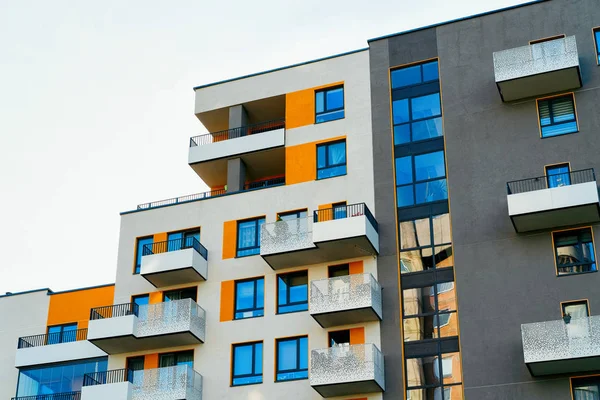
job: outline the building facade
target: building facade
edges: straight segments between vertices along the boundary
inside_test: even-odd
[[[0,296],[0,313],[11,329],[0,329],[0,396],[31,400],[53,399],[315,399],[364,400],[596,399],[600,398],[600,322],[593,312],[599,304],[594,241],[600,222],[598,189],[594,171],[598,168],[600,117],[600,7],[597,0],[545,0],[369,40],[366,49],[195,88],[195,114],[210,134],[190,138],[188,164],[210,188],[209,192],[143,204],[122,215],[115,285],[57,293],[46,290]],[[34,317],[25,322],[13,313],[18,307]]]

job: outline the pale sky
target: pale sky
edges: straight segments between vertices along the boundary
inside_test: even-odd
[[[367,47],[367,39],[526,2],[515,0],[373,0],[309,0],[299,1],[265,0],[196,1],[120,0],[85,1],[77,0],[0,0],[0,188],[0,294],[48,287],[56,291],[115,282],[120,212],[135,209],[137,204],[205,191],[206,187],[187,164],[188,141],[190,137],[207,132],[194,115],[194,86]]]

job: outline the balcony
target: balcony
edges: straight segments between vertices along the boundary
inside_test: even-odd
[[[311,286],[309,308],[311,316],[324,328],[328,328],[341,325],[378,321],[382,319],[382,306],[381,287],[371,274],[355,274],[332,278],[312,281]]]
[[[205,335],[205,311],[191,299],[183,299],[174,301],[140,306],[130,303],[91,309],[90,319],[88,330],[88,340],[108,354],[113,354],[154,349],[164,347],[172,347],[204,343]]]
[[[600,221],[599,200],[595,174],[593,168],[561,174],[531,178],[507,183],[508,194],[507,198],[509,215],[517,232],[525,232]]]
[[[84,376],[81,400],[103,400],[107,399],[140,400],[150,399],[171,400],[202,400],[202,376],[188,366],[184,365],[134,371],[124,369],[88,374]]]
[[[575,36],[563,38],[505,50],[493,53],[495,80],[503,101],[507,102],[537,96],[580,88],[582,85],[577,47]]]
[[[311,355],[310,384],[323,398],[378,392],[385,391],[384,366],[384,356],[374,344],[362,344],[360,345],[345,345],[322,349],[312,350]]]
[[[81,392],[69,392],[67,393],[61,393],[41,395],[28,396],[18,397],[14,397],[10,400],[82,400]]]
[[[144,246],[142,253],[142,257],[140,274],[153,285],[158,288],[168,286],[204,281],[207,279],[208,265],[207,259],[209,254],[207,250],[196,238],[189,238],[185,239],[177,239],[168,241],[158,242]]]
[[[211,187],[227,185],[228,165],[228,159],[240,157],[245,165],[245,172],[251,181],[266,176],[273,176],[285,173],[285,120],[280,119],[221,131],[193,137],[190,140],[188,163],[206,184]]]
[[[523,346],[524,360],[530,372],[534,376],[573,373],[577,373],[600,370],[600,316],[592,316],[583,318],[571,319],[569,324],[559,320],[525,324],[521,325],[521,330]]]
[[[364,203],[360,203],[332,209],[324,209],[315,211],[312,220],[307,218],[300,218],[292,220],[284,220],[262,225],[261,230],[261,257],[275,270],[297,266],[314,264],[378,254],[379,247],[378,236],[378,224],[368,208]]]
[[[99,349],[87,340],[87,329],[81,329],[67,332],[46,334],[18,338],[18,348],[15,357],[15,367],[20,368],[35,365],[58,363],[67,361],[101,357],[106,356],[106,353]]]

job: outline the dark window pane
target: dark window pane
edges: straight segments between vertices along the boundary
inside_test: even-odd
[[[392,71],[391,74],[392,88],[394,89],[412,85],[417,84],[421,82],[421,65],[415,66],[399,69]]]
[[[415,163],[415,175],[416,181],[420,181],[445,176],[445,171],[444,154],[442,150],[438,152],[430,153],[419,155],[414,157]]]
[[[423,67],[423,81],[425,82],[437,80],[439,79],[438,67],[438,63],[439,62],[435,61],[434,62],[423,64],[422,69]]]
[[[410,120],[408,104],[408,99],[404,99],[400,100],[393,101],[393,121],[394,125],[395,125],[407,122]]]
[[[441,115],[440,96],[439,93],[413,98],[411,101],[412,118],[413,120],[431,117]]]

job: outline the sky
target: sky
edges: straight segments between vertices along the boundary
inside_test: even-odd
[[[120,212],[136,209],[137,204],[204,191],[208,189],[187,164],[189,137],[207,132],[194,115],[194,86],[209,83],[366,47],[368,39],[526,2],[513,0],[394,0],[214,1],[110,0],[96,1],[0,0],[0,285],[0,294],[48,287],[56,291],[115,282]]]

